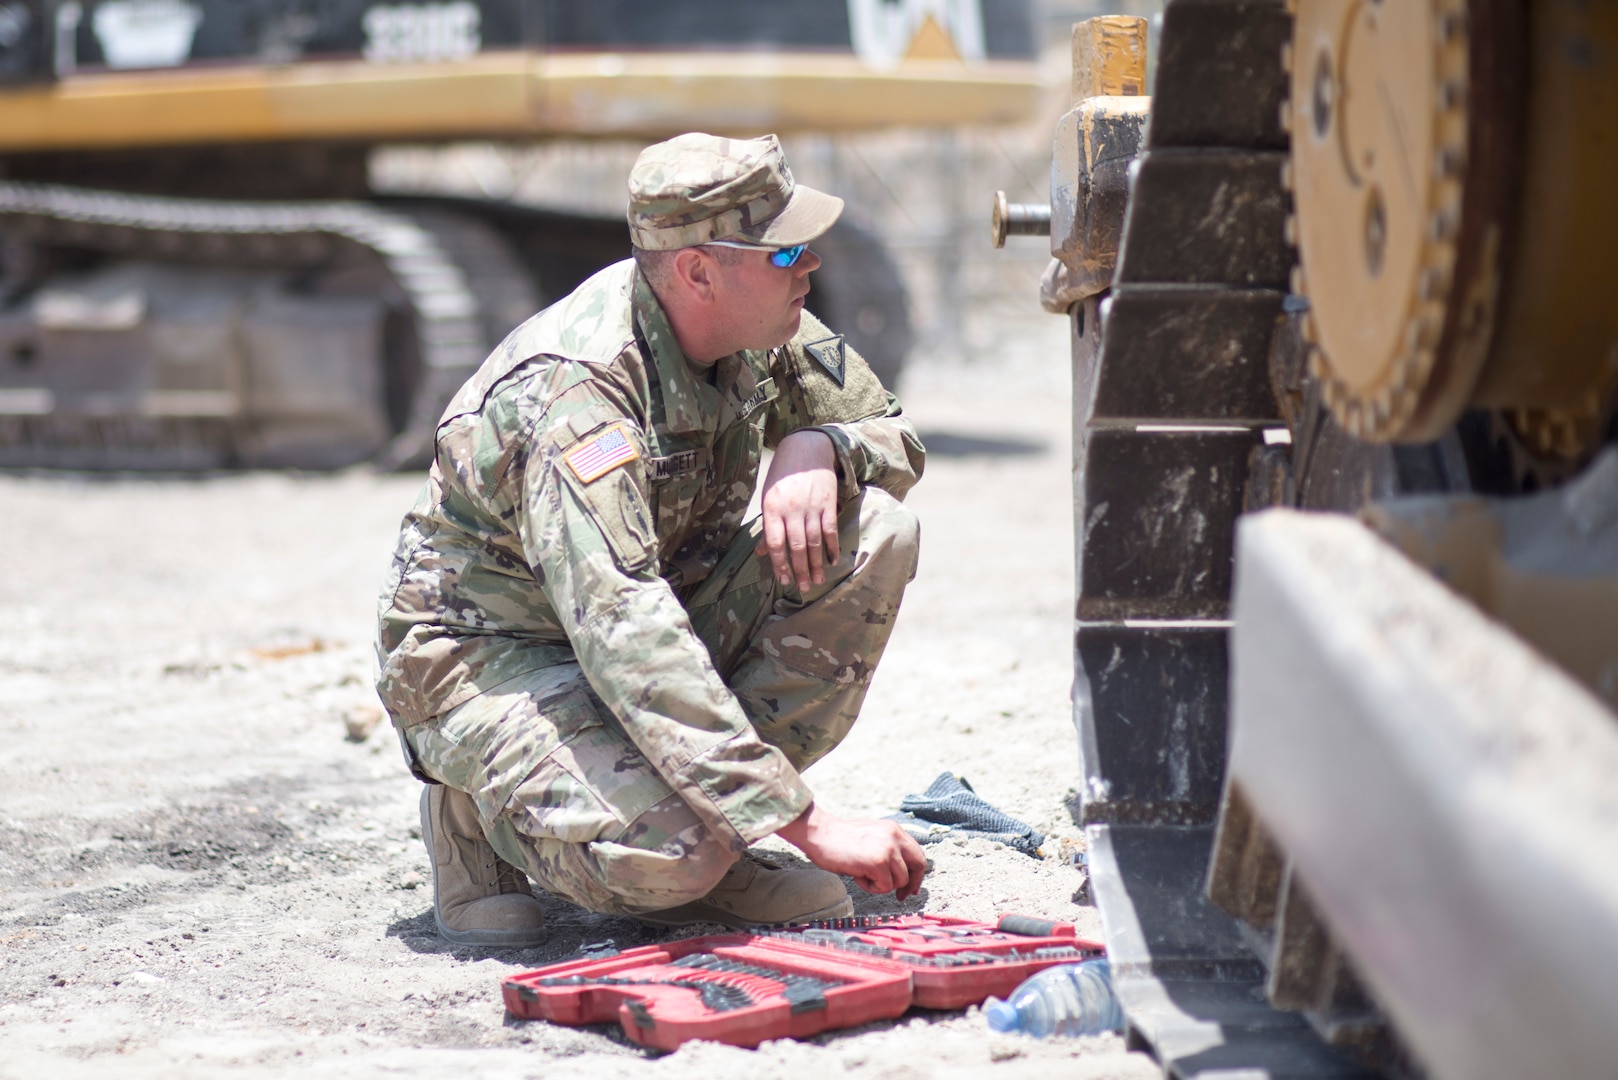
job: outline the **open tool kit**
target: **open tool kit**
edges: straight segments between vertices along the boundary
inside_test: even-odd
[[[993,924],[937,916],[909,915],[836,919],[750,932],[698,937],[567,961],[506,978],[501,987],[506,1008],[513,1016],[576,1025],[618,1020],[631,1041],[668,1051],[691,1039],[705,1039],[747,1047],[785,1036],[799,1037],[899,1016],[910,1007],[958,1008],[1008,993],[1036,970],[1104,955],[1101,944],[1077,938],[1072,925],[1008,914]]]

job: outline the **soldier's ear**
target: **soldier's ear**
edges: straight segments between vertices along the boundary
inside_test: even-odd
[[[680,289],[695,299],[706,302],[714,300],[717,268],[717,261],[700,249],[695,247],[678,250],[673,261],[674,277]]]

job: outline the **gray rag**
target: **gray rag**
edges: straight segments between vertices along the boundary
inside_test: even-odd
[[[993,806],[976,793],[968,781],[947,771],[939,775],[922,794],[908,794],[901,800],[900,813],[889,815],[923,844],[936,842],[951,834],[975,835],[1001,842],[1036,859],[1045,837],[1030,826]]]

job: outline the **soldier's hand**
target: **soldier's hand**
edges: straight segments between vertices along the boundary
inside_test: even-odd
[[[918,842],[893,821],[883,820],[838,818],[812,805],[800,817],[778,831],[778,835],[801,850],[817,866],[830,872],[852,876],[863,890],[872,894],[892,892],[900,902],[916,894],[926,873],[926,860]]]
[[[756,554],[769,553],[775,578],[783,587],[796,581],[800,593],[824,581],[824,566],[840,557],[837,521],[838,488],[835,451],[829,437],[816,429],[793,432],[780,440],[767,474],[761,500],[764,536],[756,548]]]

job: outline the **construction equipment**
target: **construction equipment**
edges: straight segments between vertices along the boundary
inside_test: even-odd
[[[624,222],[473,200],[371,198],[367,163],[377,146],[573,136],[654,139],[693,129],[750,135],[1023,120],[1039,106],[1030,0],[807,0],[793,4],[700,0],[656,4],[492,0],[404,3],[334,0],[0,0],[0,466],[191,468],[237,465],[336,466],[370,458],[386,466],[422,461],[446,399],[509,329],[599,267],[629,253]],[[810,306],[845,332],[891,381],[912,341],[904,293],[893,261],[873,235],[848,224],[826,236]]]
[[[1103,19],[1075,27],[1076,104],[1054,141],[1047,305],[1073,322],[1077,618],[1075,702],[1093,883],[1132,1044],[1154,1052],[1168,1076],[1609,1076],[1618,1052],[1618,648],[1618,319],[1606,260],[1618,236],[1618,7],[1565,0],[1169,0],[1150,102],[1114,96],[1146,35],[1137,22]]]

